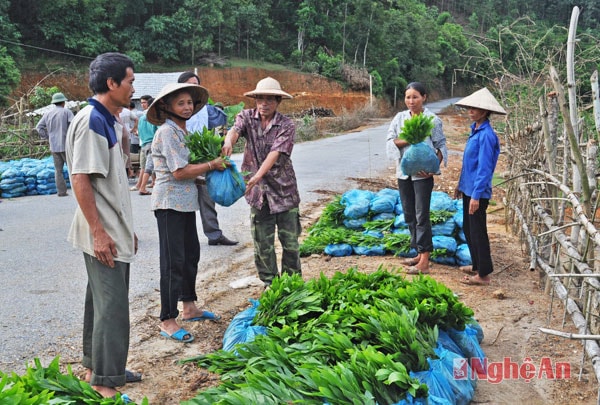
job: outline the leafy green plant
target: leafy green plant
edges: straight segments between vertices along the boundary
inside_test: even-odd
[[[424,114],[417,114],[404,121],[402,130],[399,132],[398,137],[404,140],[410,144],[416,144],[424,141],[431,133],[434,127],[433,120],[433,116],[428,116]]]
[[[189,163],[197,163],[208,162],[217,158],[221,155],[222,139],[219,135],[216,135],[214,130],[210,130],[204,127],[202,132],[195,131],[187,135],[185,140],[186,145],[190,152]]]
[[[34,108],[39,108],[47,106],[51,103],[52,97],[55,93],[59,92],[61,90],[56,86],[45,88],[40,86],[36,86],[33,90],[33,94],[29,98],[30,102]]]
[[[223,110],[227,116],[227,126],[230,127],[234,125],[236,116],[242,111],[245,105],[244,102],[241,102],[237,104],[224,107]]]
[[[74,375],[69,366],[67,374],[61,374],[59,366],[59,359],[57,356],[47,367],[43,367],[39,358],[34,359],[34,366],[28,366],[24,375],[20,376],[15,373],[7,374],[0,371],[0,404],[25,404],[29,405],[48,404],[100,404],[104,405],[125,403],[119,394],[116,398],[104,398],[86,382],[79,379]],[[149,401],[145,397],[141,404],[147,405]]]
[[[344,273],[338,271],[330,278],[323,276],[305,282],[300,275],[284,275],[274,280],[271,288],[263,293],[252,325],[267,327],[267,335],[257,335],[253,341],[236,345],[234,353],[222,350],[188,359],[182,362],[196,362],[198,366],[221,375],[221,384],[200,393],[185,404],[233,404],[256,403],[272,404],[291,403],[314,404],[386,404],[397,403],[409,394],[416,398],[426,398],[428,391],[427,386],[410,377],[409,372],[429,369],[427,358],[436,359],[434,351],[438,337],[438,328],[464,330],[465,324],[472,319],[473,311],[460,302],[450,289],[429,277],[422,276],[409,281],[396,272],[380,267],[375,273],[365,274],[352,267]]]

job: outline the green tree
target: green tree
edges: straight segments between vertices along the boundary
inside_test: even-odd
[[[0,47],[0,105],[10,105],[8,96],[10,95],[16,86],[20,83],[21,77],[19,69],[18,69],[14,60],[8,53],[6,47]]]
[[[186,25],[192,26],[181,46],[189,53],[189,59],[190,63],[195,64],[197,56],[207,53],[212,52],[216,49],[215,38],[218,37],[218,31],[224,20],[221,8],[223,2],[219,0],[185,0],[183,6],[177,14],[183,19],[187,20]]]
[[[44,2],[44,7],[39,9],[38,20],[39,28],[50,46],[56,49],[63,49],[87,56],[93,57],[100,53],[118,49],[115,45],[111,43],[105,34],[114,28],[107,19],[105,4],[108,0],[55,0]]]
[[[190,19],[185,17],[181,10],[173,15],[159,15],[153,16],[145,23],[144,30],[146,34],[146,57],[159,62],[168,63],[179,62],[182,58],[181,48],[175,45],[184,42],[192,28]]]

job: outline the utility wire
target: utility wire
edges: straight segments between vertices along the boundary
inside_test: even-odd
[[[0,38],[0,42],[8,43],[11,44],[24,47],[27,47],[44,51],[56,53],[80,58],[89,59],[94,59],[94,58],[70,53],[66,52],[58,51],[46,48],[39,47],[25,44],[12,41],[3,39]]]

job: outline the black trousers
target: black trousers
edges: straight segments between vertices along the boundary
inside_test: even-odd
[[[398,178],[398,185],[400,197],[405,219],[409,229],[411,237],[411,247],[417,250],[418,253],[429,252],[433,252],[432,231],[432,227],[430,219],[430,204],[434,183],[433,177],[420,180],[413,180],[410,178],[403,180]]]
[[[478,272],[480,277],[485,277],[493,272],[493,267],[490,248],[490,244],[487,229],[487,216],[486,211],[489,204],[489,199],[479,199],[479,209],[472,215],[469,214],[469,205],[472,198],[463,194],[463,228],[472,260],[473,270]]]
[[[179,313],[177,306],[179,301],[187,302],[198,300],[195,290],[200,254],[200,247],[197,233],[195,212],[183,212],[168,209],[154,211],[157,220],[159,236],[160,264],[160,292],[161,302],[160,321],[176,318]]]

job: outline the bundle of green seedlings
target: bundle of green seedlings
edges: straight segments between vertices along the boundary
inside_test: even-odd
[[[322,254],[327,245],[345,243],[355,246],[370,247],[384,245],[387,252],[397,255],[410,252],[410,235],[391,233],[395,219],[383,220],[374,220],[365,222],[362,226],[362,230],[349,229],[344,226],[344,211],[345,207],[341,202],[341,196],[336,196],[333,201],[326,205],[318,221],[307,230],[308,235],[301,243],[299,248],[300,256],[305,257],[314,254]],[[432,225],[443,223],[454,215],[453,212],[442,210],[433,210],[429,213]],[[384,233],[382,238],[363,233],[363,230],[378,231]],[[442,257],[445,252],[433,252]],[[369,212],[370,217],[374,215]]]
[[[59,358],[57,357],[46,367],[42,366],[40,360],[36,358],[33,366],[28,366],[24,375],[20,376],[15,373],[7,374],[0,371],[0,404],[25,404],[29,405],[48,404],[86,404],[91,405],[96,404],[105,405],[125,403],[119,394],[114,398],[104,398],[86,382],[81,380],[74,375],[69,367],[66,374],[60,373]],[[145,397],[140,404],[148,405],[148,401]]]
[[[254,341],[236,345],[234,353],[222,350],[187,360],[220,375],[221,384],[202,392],[183,404],[279,404],[283,403],[381,405],[397,403],[409,394],[415,398],[427,398],[428,387],[410,376],[409,372],[429,369],[427,358],[436,359],[434,351],[438,337],[438,328],[463,330],[473,315],[473,311],[460,302],[448,288],[429,277],[421,276],[411,281],[406,280],[395,270],[389,271],[381,267],[371,274],[364,274],[351,267],[346,273],[338,272],[330,279],[322,275],[318,278],[305,281],[298,275],[277,277],[270,288],[263,293],[253,324],[267,327],[267,335],[258,335]]]
[[[185,142],[186,146],[190,152],[189,163],[199,163],[208,162],[221,156],[222,142],[222,138],[216,134],[214,130],[210,130],[204,127],[202,132],[196,131],[188,134],[185,138]]]
[[[428,116],[422,113],[417,115],[412,115],[412,117],[404,121],[402,129],[398,134],[398,138],[402,139],[412,145],[422,142],[429,136],[430,136],[434,127],[433,120],[433,116]]]

